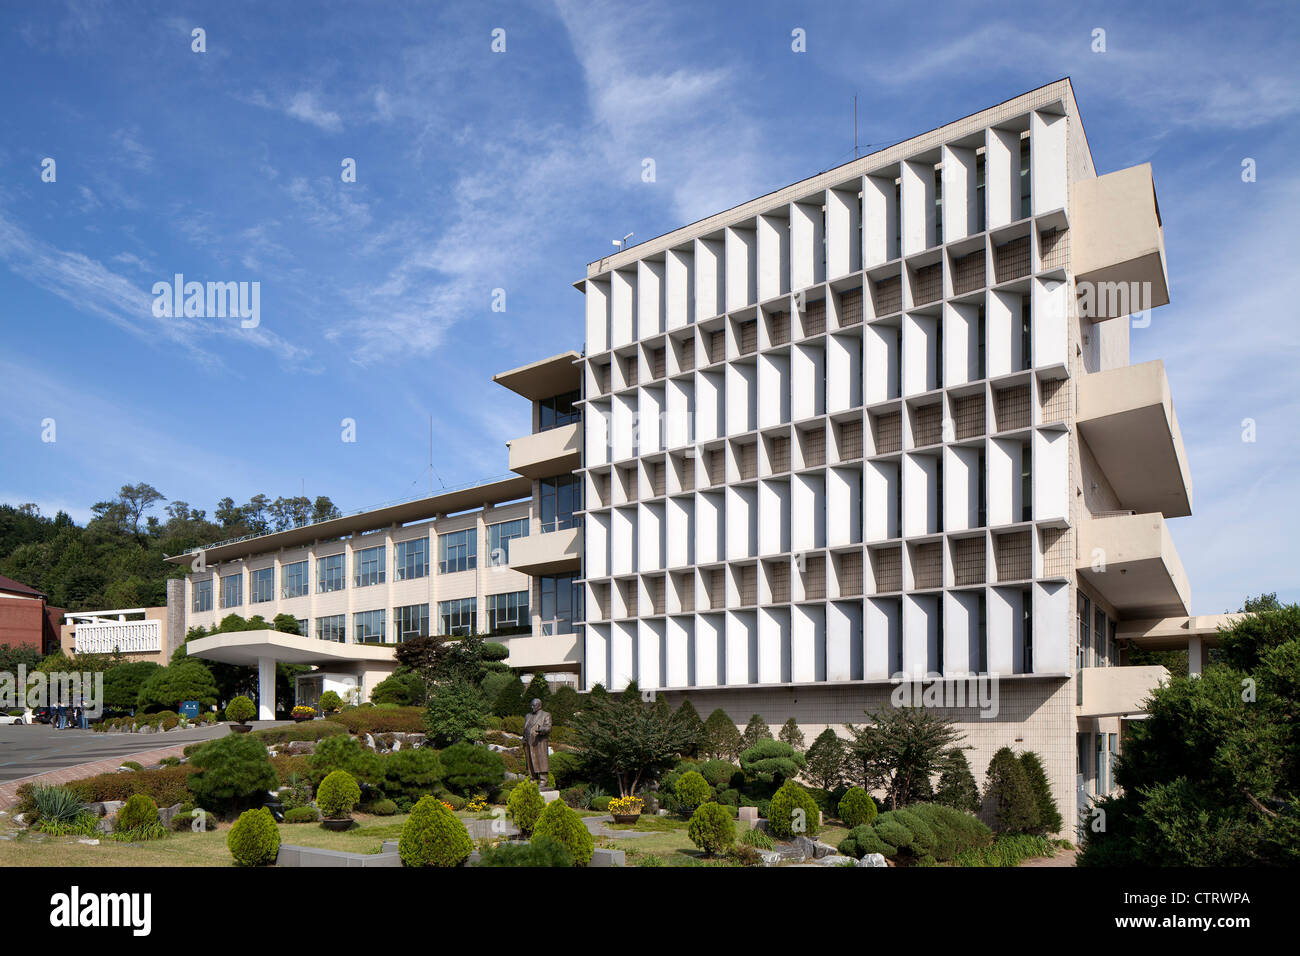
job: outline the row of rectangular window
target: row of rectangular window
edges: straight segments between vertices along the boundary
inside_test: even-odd
[[[523,633],[530,628],[528,590],[487,596],[487,631],[494,634]],[[462,636],[477,631],[477,603],[475,597],[438,602],[439,635]],[[418,637],[425,637],[430,635],[430,607],[427,603],[393,608],[392,628],[394,642],[400,643]],[[387,610],[378,609],[353,613],[353,643],[385,643],[388,631]],[[315,635],[317,639],[342,643],[346,641],[346,614],[317,617]],[[300,633],[307,634],[307,622],[300,619]]]
[[[476,569],[477,536],[473,528],[439,535],[439,574]],[[423,578],[429,573],[429,539],[421,538],[395,543],[394,580],[401,581]],[[523,518],[487,526],[492,566],[508,564],[510,540],[528,535],[528,518]],[[356,551],[354,558],[354,587],[364,587],[386,582],[385,545]],[[345,554],[340,553],[317,558],[317,593],[329,593],[346,588]],[[309,594],[308,560],[304,560],[283,566],[281,600]],[[250,570],[249,604],[265,603],[275,600],[274,567]],[[221,577],[221,608],[231,608],[243,605],[243,574],[237,573]],[[213,609],[213,583],[208,579],[193,583],[193,612],[205,612]]]

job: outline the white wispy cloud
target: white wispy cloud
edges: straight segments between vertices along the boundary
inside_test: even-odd
[[[282,96],[273,96],[259,90],[248,95],[244,100],[250,104],[278,112],[329,133],[337,133],[342,131],[344,127],[342,118],[338,112],[324,107],[318,100],[318,93],[305,90]]]

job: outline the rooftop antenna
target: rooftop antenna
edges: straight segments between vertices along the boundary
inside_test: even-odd
[[[627,242],[635,233],[629,233],[621,239],[615,239],[611,243],[621,251],[627,248]]]

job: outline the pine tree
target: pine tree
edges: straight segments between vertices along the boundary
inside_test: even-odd
[[[528,712],[524,697],[525,689],[521,679],[516,678],[502,687],[492,705],[492,711],[498,717],[521,716]]]
[[[1022,764],[1008,747],[1003,747],[995,753],[988,766],[984,802],[991,807],[995,830],[1000,833],[1031,834],[1040,830],[1038,809],[1029,779]]]
[[[544,710],[551,695],[550,686],[541,673],[535,673],[525,691],[522,698],[525,706],[529,708],[533,699],[540,699]]]
[[[788,744],[797,751],[803,752],[805,741],[805,737],[794,717],[789,717],[778,734],[778,739]]]
[[[833,791],[843,783],[845,762],[847,751],[844,741],[830,728],[826,728],[815,740],[806,755],[806,765],[804,775],[818,787],[826,791]]]
[[[702,752],[714,758],[736,760],[743,747],[741,736],[734,722],[723,709],[719,708],[712,712],[705,722],[705,739],[700,748]]]
[[[1038,813],[1039,831],[1047,835],[1052,835],[1060,832],[1063,826],[1063,820],[1052,794],[1049,782],[1040,758],[1033,751],[1026,751],[1020,755],[1019,760],[1024,770],[1034,797]]]
[[[761,740],[774,738],[767,724],[759,714],[753,714],[742,734],[743,749],[747,749],[757,744]]]
[[[684,738],[687,742],[685,754],[691,756],[698,755],[706,736],[705,725],[689,699],[684,698],[675,715],[680,724]]]
[[[981,803],[979,792],[965,756],[962,750],[954,748],[944,756],[937,790],[935,794],[935,802],[956,809],[973,813],[979,811]]]

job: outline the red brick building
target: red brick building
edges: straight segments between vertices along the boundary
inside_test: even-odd
[[[27,646],[43,654],[58,650],[64,609],[49,606],[45,595],[35,589],[0,575],[0,645]]]

